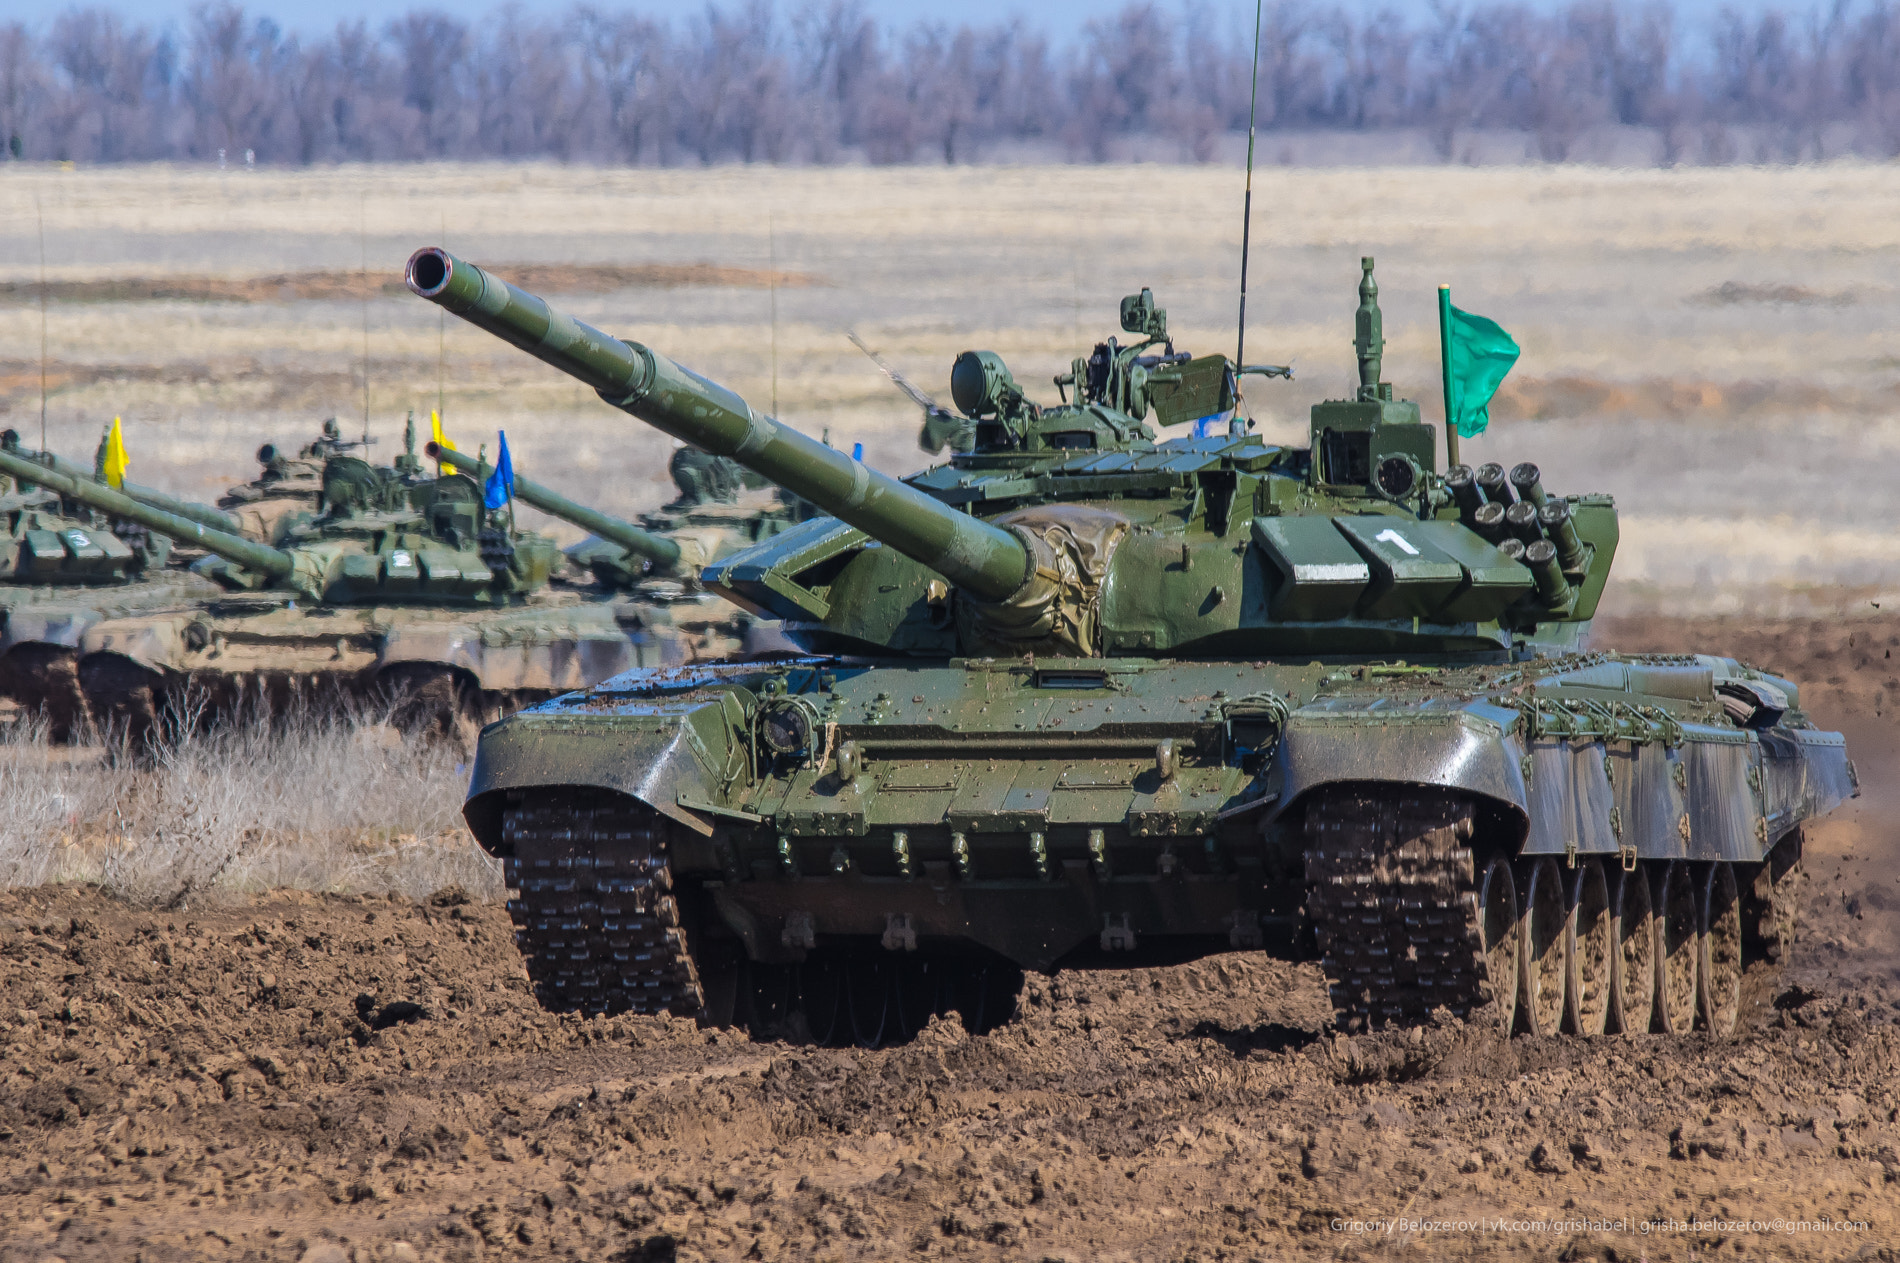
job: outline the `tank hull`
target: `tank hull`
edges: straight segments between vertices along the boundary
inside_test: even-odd
[[[738,965],[782,967],[854,947],[871,959],[923,951],[1035,970],[1252,948],[1322,957],[1343,1023],[1416,1022],[1440,1006],[1520,1020],[1520,976],[1552,965],[1548,941],[1525,962],[1497,960],[1481,915],[1487,870],[1497,860],[1531,898],[1553,884],[1700,881],[1725,871],[1757,923],[1773,897],[1775,855],[1798,847],[1800,826],[1858,792],[1841,738],[1792,718],[1755,730],[1726,719],[1717,686],[1757,674],[1721,658],[1656,659],[1589,654],[1514,664],[1419,669],[1111,659],[855,663],[838,659],[634,671],[587,693],[535,707],[485,732],[466,813],[484,847],[509,862],[517,915],[544,1000],[557,1007],[706,1009]],[[598,871],[565,812],[620,813],[618,832],[641,836],[648,892],[659,874],[669,892],[663,915],[637,891],[588,890]],[[646,954],[661,983],[617,960],[608,907],[625,916],[659,915]],[[809,746],[787,757],[760,757],[767,718],[790,707],[811,718]],[[602,919],[592,949],[572,938],[589,915]]]
[[[502,609],[308,606],[279,593],[219,594],[195,604],[96,622],[79,638],[77,672],[90,710],[139,728],[150,724],[169,698],[192,698],[219,713],[262,701],[277,710],[300,700],[328,705],[408,696],[419,709],[413,718],[446,727],[499,717],[526,705],[601,682],[628,668],[633,660],[629,641],[605,605],[550,599]]]

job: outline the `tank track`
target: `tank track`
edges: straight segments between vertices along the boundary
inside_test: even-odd
[[[1306,817],[1307,912],[1316,932],[1337,1020],[1346,1029],[1419,1022],[1440,1005],[1462,1016],[1492,1000],[1478,917],[1472,805],[1452,797],[1414,793],[1383,794],[1362,790],[1327,793],[1312,804]]]
[[[57,645],[25,644],[15,647],[0,659],[0,695],[11,696],[28,715],[43,715],[51,736],[62,740],[83,733],[92,720],[78,673],[78,657],[72,649]]]
[[[525,797],[504,807],[502,837],[512,851],[505,859],[505,882],[515,894],[508,906],[527,969],[541,1003],[550,1009],[602,1013],[701,1015],[706,997],[680,918],[665,841],[666,823],[652,810],[617,794],[562,791]]]

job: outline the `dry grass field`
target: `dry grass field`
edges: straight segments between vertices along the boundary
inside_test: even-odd
[[[9,167],[0,178],[0,421],[33,434],[39,426],[38,222],[45,222],[50,438],[83,457],[113,414],[125,416],[139,479],[207,498],[248,469],[257,443],[297,441],[330,414],[361,427],[367,322],[369,427],[389,453],[407,412],[444,404],[452,436],[473,444],[506,427],[521,470],[610,509],[630,513],[663,499],[666,443],[556,374],[392,287],[410,250],[437,241],[483,264],[528,266],[582,319],[648,342],[769,407],[776,377],[779,413],[897,473],[916,467],[912,411],[842,336],[852,326],[925,387],[945,392],[949,361],[966,346],[998,349],[1032,390],[1113,326],[1118,296],[1152,285],[1191,350],[1232,344],[1240,180],[1230,169],[1147,167],[641,170],[470,165],[246,173],[164,167],[75,170]],[[1252,409],[1271,432],[1298,435],[1307,406],[1351,382],[1350,318],[1358,255],[1377,255],[1388,334],[1387,377],[1437,415],[1434,287],[1505,324],[1525,351],[1471,459],[1538,460],[1554,488],[1614,491],[1626,536],[1612,609],[1862,611],[1900,581],[1887,515],[1889,458],[1900,445],[1900,353],[1893,346],[1900,167],[1846,164],[1795,168],[1638,171],[1580,168],[1271,169],[1257,189],[1250,357],[1292,361],[1297,380],[1254,388]]]

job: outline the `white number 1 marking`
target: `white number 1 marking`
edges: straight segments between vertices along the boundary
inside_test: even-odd
[[[1394,529],[1389,528],[1379,533],[1375,538],[1378,542],[1387,542],[1395,545],[1407,554],[1413,556],[1420,556],[1420,550]]]

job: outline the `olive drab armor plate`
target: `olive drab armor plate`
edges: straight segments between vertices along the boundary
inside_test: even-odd
[[[606,335],[440,250],[422,250],[409,263],[411,289],[589,384],[612,406],[767,478],[828,514],[708,564],[701,583],[780,623],[805,658],[629,672],[582,694],[534,707],[483,733],[465,813],[480,843],[505,861],[530,974],[550,1006],[697,1013],[712,1021],[791,1022],[836,1034],[841,1013],[908,1013],[923,960],[964,979],[998,967],[1052,969],[1245,948],[1319,954],[1342,1025],[1418,1022],[1442,1007],[1509,1030],[1734,1029],[1742,968],[1781,959],[1803,825],[1858,792],[1841,738],[1811,725],[1794,683],[1723,656],[1628,656],[1593,649],[1587,637],[1619,540],[1611,497],[1549,492],[1536,465],[1441,468],[1436,429],[1381,379],[1383,340],[1371,259],[1363,260],[1355,322],[1360,383],[1350,398],[1314,403],[1306,446],[1268,444],[1233,409],[1245,376],[1287,374],[1178,352],[1148,291],[1123,301],[1122,329],[1057,377],[1058,403],[1036,403],[993,352],[965,352],[952,368],[951,393],[975,435],[972,447],[907,480],[892,479],[793,431],[647,346]],[[1666,970],[1607,942],[1649,943],[1653,907]]]

